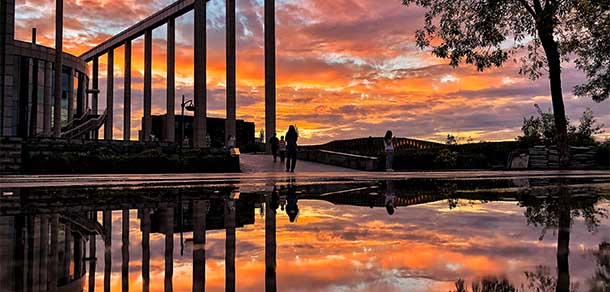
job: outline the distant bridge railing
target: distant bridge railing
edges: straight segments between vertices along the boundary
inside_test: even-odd
[[[382,137],[370,137],[368,138],[362,138],[346,140],[339,140],[320,145],[302,147],[306,150],[323,150],[370,156],[378,156],[384,152],[384,145]],[[393,143],[395,151],[398,152],[410,149],[428,149],[442,146],[445,144],[421,140],[406,138],[395,138]]]

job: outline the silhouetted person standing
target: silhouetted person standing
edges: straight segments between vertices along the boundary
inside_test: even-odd
[[[273,161],[275,162],[277,161],[277,157],[279,145],[279,141],[275,132],[271,138],[270,138],[269,142],[271,146],[271,150],[273,157]]]
[[[280,161],[283,163],[285,161],[286,151],[286,141],[284,140],[284,136],[281,136],[279,143],[279,149]]]
[[[294,172],[296,164],[297,149],[298,133],[296,130],[295,126],[291,125],[288,131],[285,136],[286,137],[287,149],[286,171]]]
[[[386,171],[393,171],[393,160],[394,152],[393,139],[393,135],[392,131],[388,130],[385,135],[383,141],[384,145],[384,149],[386,157]]]

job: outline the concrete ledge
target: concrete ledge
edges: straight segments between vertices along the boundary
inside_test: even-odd
[[[306,150],[298,153],[298,158],[302,160],[315,162],[332,165],[367,171],[375,171],[380,169],[380,159],[376,157],[365,156],[326,150]]]

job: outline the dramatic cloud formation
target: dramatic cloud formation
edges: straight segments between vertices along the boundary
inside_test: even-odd
[[[416,7],[403,7],[400,1],[350,0],[284,0],[277,2],[277,41],[278,131],[282,132],[290,124],[298,124],[304,143],[318,143],[340,138],[384,135],[385,129],[392,129],[399,136],[440,140],[449,133],[478,140],[512,140],[519,134],[522,117],[534,114],[534,102],[545,108],[551,107],[547,78],[533,82],[518,74],[517,65],[509,62],[503,68],[480,72],[469,66],[452,69],[445,60],[437,59],[416,47],[414,41],[415,30],[423,25],[423,9]],[[172,2],[168,0],[147,1],[67,0],[65,4],[65,50],[78,55]],[[264,127],[264,103],[263,0],[243,0],[238,2],[237,38],[238,118],[256,122],[258,130]],[[224,1],[213,0],[208,3],[207,27],[208,31],[208,115],[224,117],[225,98],[225,20]],[[29,41],[31,27],[38,27],[38,42],[53,47],[54,29],[54,0],[17,0],[17,38]],[[177,19],[176,53],[177,65],[177,95],[193,96],[193,12]],[[571,93],[573,86],[581,82],[584,76],[567,63],[563,76],[566,107],[569,116],[575,119],[589,106],[601,122],[610,127],[609,101],[597,104],[588,99],[574,97]],[[154,31],[153,66],[153,114],[165,114],[166,28],[162,26]],[[132,66],[132,137],[137,137],[142,111],[143,44],[141,38],[134,42]],[[114,136],[121,140],[123,113],[123,47],[115,51],[115,99]],[[102,56],[100,109],[105,108],[106,58]]]

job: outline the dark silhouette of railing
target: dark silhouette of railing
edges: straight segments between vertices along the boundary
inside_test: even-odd
[[[378,156],[384,152],[384,145],[382,137],[371,137],[367,138],[362,138],[346,140],[337,140],[321,145],[304,147],[305,149],[314,150],[324,150],[370,156]],[[410,149],[428,149],[443,146],[443,144],[421,140],[406,138],[395,138],[393,141],[395,152],[398,152]]]
[[[106,110],[102,115],[92,115],[89,110],[80,117],[74,120],[66,126],[62,128],[61,138],[71,139],[84,137],[91,132],[98,130],[104,125],[107,118],[107,114]]]

